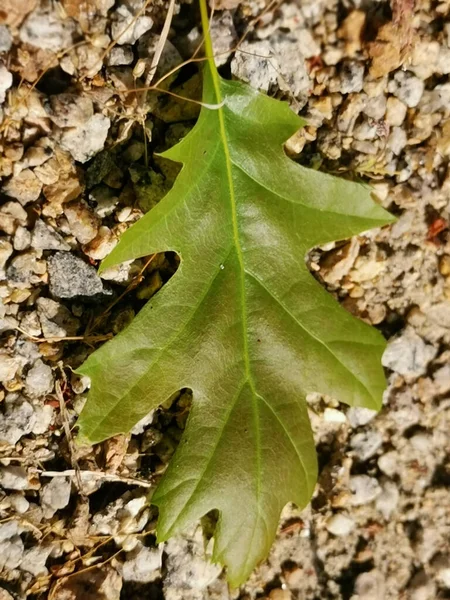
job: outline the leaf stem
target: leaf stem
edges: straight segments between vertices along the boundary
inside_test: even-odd
[[[203,31],[205,52],[206,57],[210,68],[212,73],[217,73],[214,57],[214,52],[210,32],[210,22],[208,17],[207,4],[207,0],[199,0],[202,27]]]

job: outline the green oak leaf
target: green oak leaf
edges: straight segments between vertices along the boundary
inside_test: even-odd
[[[193,404],[183,437],[152,500],[159,508],[158,541],[164,541],[215,508],[219,511],[213,559],[227,566],[230,583],[238,586],[267,554],[274,539],[281,510],[290,500],[303,508],[312,496],[317,474],[316,454],[304,397],[310,392],[322,392],[350,405],[379,409],[385,382],[380,360],[385,344],[379,332],[348,314],[310,274],[304,259],[310,247],[345,238],[392,221],[391,216],[371,200],[368,188],[301,167],[286,156],[282,144],[304,124],[285,103],[267,97],[239,82],[221,79],[210,59],[204,70],[204,106],[194,130],[163,156],[184,165],[174,185],[164,199],[123,235],[118,245],[102,264],[102,269],[127,260],[171,250],[177,252],[182,262],[174,276],[145,306],[126,329],[90,356],[79,372],[91,378],[90,396],[79,420],[80,436],[93,443],[130,430],[136,422],[183,387],[193,391]]]

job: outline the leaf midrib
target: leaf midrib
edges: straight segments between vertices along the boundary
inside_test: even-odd
[[[212,55],[209,59],[209,66],[212,78],[217,103],[220,107],[217,111],[218,115],[220,135],[222,142],[226,167],[226,174],[228,183],[233,231],[233,238],[239,265],[240,296],[242,309],[241,314],[243,346],[243,351],[245,374],[251,390],[253,414],[253,423],[255,435],[256,449],[256,500],[259,512],[261,493],[261,437],[259,423],[259,416],[258,395],[251,371],[250,362],[248,340],[247,307],[247,302],[245,288],[245,268],[243,254],[239,234],[236,200],[234,188],[232,169],[232,161],[228,143],[228,138],[226,130],[223,106],[224,105],[219,77]]]

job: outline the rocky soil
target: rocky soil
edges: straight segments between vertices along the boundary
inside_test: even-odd
[[[126,229],[167,192],[178,168],[154,155],[180,139],[195,122],[199,106],[164,94],[164,89],[198,100],[202,83],[194,63],[159,80],[193,53],[200,40],[196,5],[177,1],[167,40],[160,42],[169,2],[133,0],[2,0],[0,14],[0,599],[101,600],[138,599],[207,600],[267,598],[271,600],[432,600],[450,598],[450,483],[449,450],[450,410],[450,255],[449,220],[450,178],[450,4],[449,0],[311,0],[259,1],[219,0],[212,30],[223,71],[288,102],[309,124],[287,143],[287,152],[302,163],[346,177],[371,182],[378,201],[399,218],[393,226],[310,252],[310,269],[352,313],[379,328],[390,341],[383,360],[389,382],[381,413],[344,407],[328,397],[313,396],[308,399],[321,467],[320,481],[310,506],[302,512],[287,506],[270,556],[241,590],[229,590],[219,567],[209,564],[200,526],[158,547],[155,543],[156,512],[147,499],[175,449],[189,409],[190,396],[183,392],[136,426],[130,436],[118,436],[94,448],[75,446],[73,426],[86,398],[88,383],[72,373],[90,352],[121,329],[176,270],[176,257],[167,254],[148,264],[142,259],[97,274],[97,267]],[[153,84],[158,90],[134,91]]]

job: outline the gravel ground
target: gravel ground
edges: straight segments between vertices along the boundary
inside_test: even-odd
[[[450,598],[450,473],[449,468],[450,390],[450,243],[448,230],[450,183],[450,1],[408,0],[304,0],[279,2],[220,0],[212,30],[223,71],[288,102],[308,120],[308,126],[287,143],[287,152],[303,163],[346,177],[370,181],[379,202],[399,218],[393,226],[310,252],[310,270],[354,314],[379,328],[390,341],[383,360],[389,382],[381,413],[343,407],[329,397],[313,396],[308,399],[321,467],[320,481],[310,506],[302,512],[291,506],[285,509],[270,557],[239,591],[229,590],[219,567],[209,564],[200,526],[157,548],[154,535],[156,513],[147,499],[177,445],[191,400],[187,393],[179,394],[136,426],[131,435],[115,437],[94,448],[74,446],[72,428],[85,400],[88,383],[71,373],[95,347],[119,331],[177,269],[174,255],[160,256],[149,265],[140,259],[97,275],[98,263],[110,252],[123,232],[166,193],[176,175],[177,167],[153,155],[178,141],[194,124],[199,106],[159,92],[133,92],[157,80],[192,54],[200,38],[197,9],[191,4],[176,2],[171,28],[155,74],[153,60],[168,8],[166,1],[118,0],[2,0],[0,16],[0,599],[101,600],[138,599],[207,600],[267,598],[271,600],[431,600]],[[198,99],[202,85],[194,64],[160,83],[179,94]],[[230,53],[250,24],[247,36],[236,53]]]

